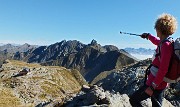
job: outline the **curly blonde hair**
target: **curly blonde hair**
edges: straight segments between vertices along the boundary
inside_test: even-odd
[[[173,16],[169,14],[165,13],[163,13],[163,14],[159,16],[155,23],[155,24],[154,28],[160,31],[163,35],[167,35],[167,36],[171,35],[176,31],[178,23],[177,22],[176,18]]]

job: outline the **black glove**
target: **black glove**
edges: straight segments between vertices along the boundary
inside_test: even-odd
[[[144,38],[148,39],[148,36],[151,34],[149,33],[143,33],[141,36],[141,38],[146,39]]]

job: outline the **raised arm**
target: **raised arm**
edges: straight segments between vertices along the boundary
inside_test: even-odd
[[[141,36],[141,38],[145,39],[149,40],[148,39],[155,45],[159,45],[160,41],[159,39],[153,36],[149,33],[143,33]]]
[[[148,34],[148,39],[155,45],[159,45],[160,41],[159,39],[155,37],[150,34],[149,36]]]

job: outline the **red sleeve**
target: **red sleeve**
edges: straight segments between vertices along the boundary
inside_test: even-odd
[[[154,82],[157,86],[160,85],[161,82],[162,84],[163,80],[163,79],[166,74],[168,70],[169,64],[171,57],[173,49],[173,47],[170,42],[167,42],[163,43],[161,47],[160,64],[159,69],[157,73],[156,78],[155,77]]]
[[[154,45],[159,45],[160,41],[159,39],[151,35],[149,35],[148,38]]]

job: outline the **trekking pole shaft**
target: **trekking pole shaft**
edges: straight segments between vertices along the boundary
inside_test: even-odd
[[[120,34],[126,34],[138,36],[140,36],[142,35],[130,33],[122,32],[120,30]]]
[[[155,95],[150,96],[155,100],[160,107],[162,107],[161,103],[153,96]]]

